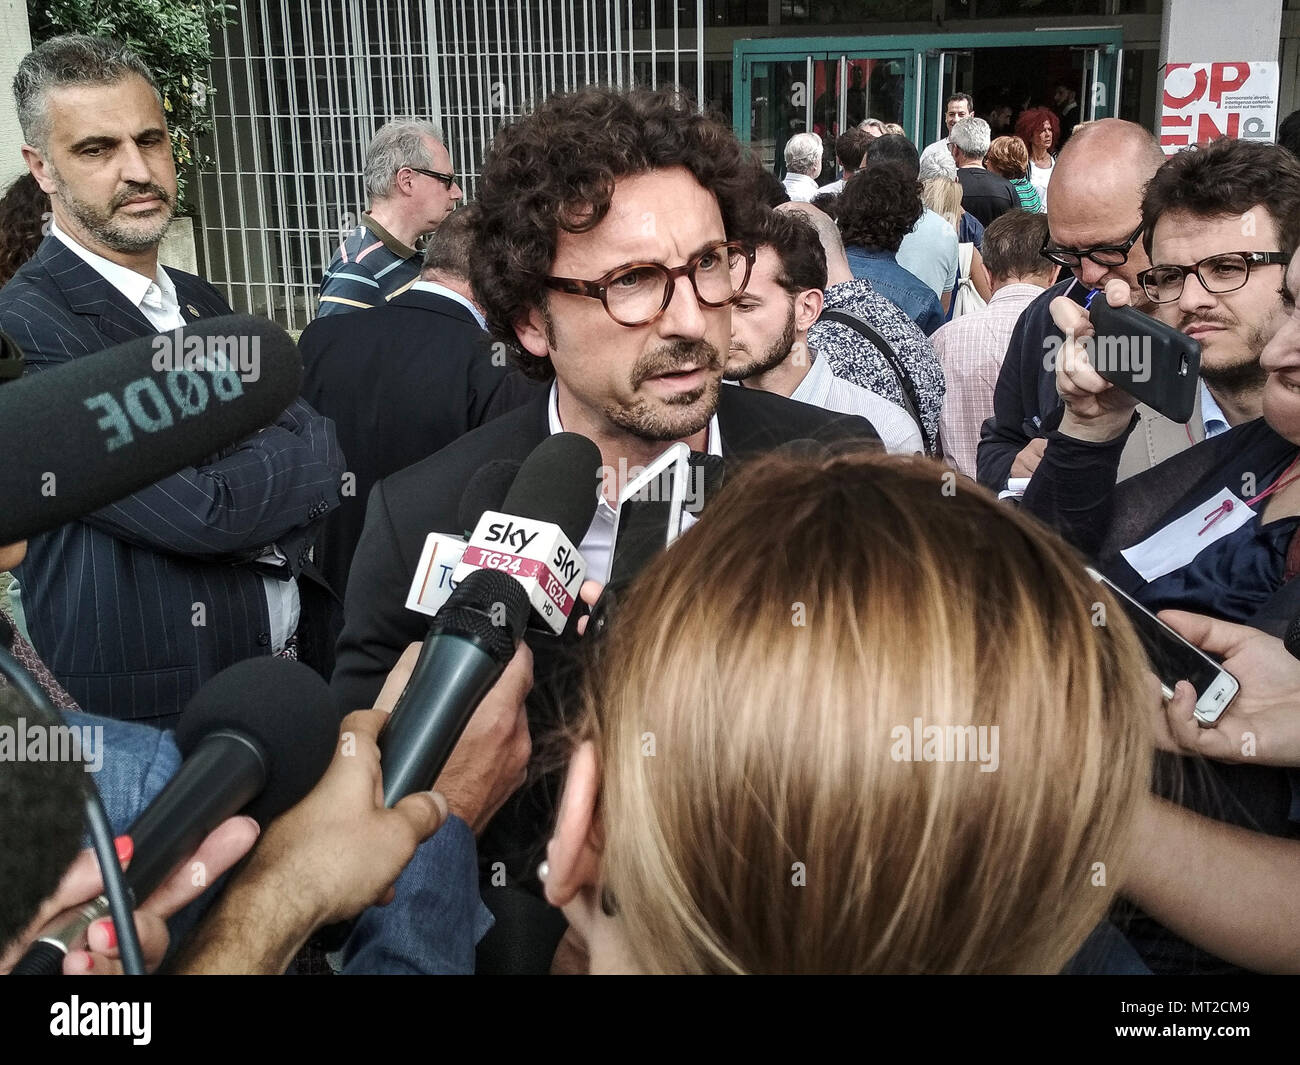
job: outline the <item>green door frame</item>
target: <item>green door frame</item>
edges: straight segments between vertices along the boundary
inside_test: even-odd
[[[905,58],[904,127],[915,143],[927,144],[938,136],[937,96],[941,91],[939,66],[941,53],[987,48],[1087,46],[1098,48],[1099,58],[1094,80],[1108,88],[1096,101],[1094,118],[1111,117],[1117,112],[1123,43],[1122,28],[1113,26],[1083,29],[1012,32],[923,34],[883,36],[742,39],[733,42],[733,125],[738,138],[746,144],[750,143],[752,115],[749,88],[752,62],[795,62],[809,56],[824,61],[844,55],[856,58]],[[1082,111],[1087,114],[1090,101],[1079,100]]]

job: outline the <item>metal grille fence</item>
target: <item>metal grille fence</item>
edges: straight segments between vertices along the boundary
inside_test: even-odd
[[[313,317],[320,273],[366,205],[360,174],[373,131],[391,118],[408,115],[430,118],[441,125],[467,200],[473,198],[484,153],[496,128],[548,94],[594,83],[695,83],[697,98],[704,98],[705,65],[699,53],[703,0],[696,0],[687,31],[674,0],[616,0],[483,0],[449,3],[432,0],[344,1],[306,5],[288,0],[240,0],[237,19],[215,35],[210,104],[216,131],[200,146],[213,162],[198,177],[200,268],[238,311],[264,315],[299,330]]]

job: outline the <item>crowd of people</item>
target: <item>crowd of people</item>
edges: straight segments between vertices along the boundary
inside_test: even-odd
[[[946,137],[922,149],[873,118],[838,137],[831,182],[815,134],[786,142],[782,177],[676,90],[588,88],[549,97],[496,132],[470,204],[436,125],[400,118],[377,130],[364,163],[368,209],[322,270],[317,317],[302,334],[303,390],[270,426],[126,498],[0,551],[15,580],[0,626],[2,642],[67,718],[107,728],[101,793],[125,857],[132,825],[181,761],[171,733],[195,693],[226,667],[259,655],[298,659],[329,680],[341,733],[335,760],[301,802],[266,826],[233,817],[201,844],[206,884],[174,878],[136,908],[147,963],[180,973],[275,973],[321,965],[321,928],[351,921],[329,965],[342,973],[521,972],[1215,973],[1300,970],[1300,665],[1281,640],[1300,608],[1300,161],[1286,145],[1223,139],[1166,158],[1152,134],[1133,123],[1030,108],[996,138],[967,95],[948,100]],[[5,197],[0,326],[36,376],[122,344],[233,312],[212,284],[158,261],[178,190],[165,113],[151,72],[129,49],[100,38],[66,35],[30,52],[13,82],[29,171]],[[571,626],[528,636],[474,713],[433,788],[384,808],[380,738],[430,627],[406,600],[428,533],[467,536],[466,487],[561,432],[587,437],[603,463],[594,517],[577,546],[588,568]],[[82,841],[80,765],[2,761],[0,832],[0,970],[8,971],[43,930],[102,890]],[[725,469],[678,540],[638,574],[607,624],[587,624],[612,570],[619,491],[676,441]],[[1200,342],[1199,397],[1190,423],[1172,422],[1099,375],[1088,356],[1089,298],[1136,309]],[[1215,728],[1198,728],[1191,683],[1163,696],[1132,623],[1085,561],[1232,672],[1241,690]],[[112,923],[102,920],[66,956],[67,974],[120,969]],[[38,716],[18,687],[0,682],[0,727]]]

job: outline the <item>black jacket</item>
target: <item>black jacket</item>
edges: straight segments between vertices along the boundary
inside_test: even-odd
[[[314,319],[298,341],[304,362],[303,399],[333,422],[352,478],[345,484],[340,507],[326,520],[315,553],[320,570],[341,598],[345,593],[349,568],[364,523],[366,498],[377,481],[436,452],[485,421],[489,404],[509,372],[503,357],[494,361],[490,339],[467,308],[446,296],[410,288],[383,307]]]

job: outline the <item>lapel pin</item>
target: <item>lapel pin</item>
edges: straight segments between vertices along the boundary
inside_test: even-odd
[[[194,306],[195,305],[187,303],[186,305],[186,309],[189,314],[195,317],[198,317],[200,313]]]

